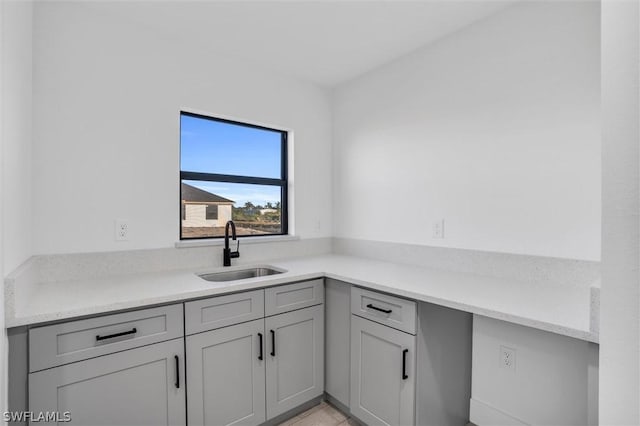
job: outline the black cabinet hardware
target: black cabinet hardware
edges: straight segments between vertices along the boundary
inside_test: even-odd
[[[176,374],[176,379],[175,386],[176,388],[180,388],[180,381],[179,370],[180,372],[179,365],[179,359],[178,355],[175,355],[174,358],[175,358]]]
[[[263,337],[262,333],[258,333],[259,341],[259,353],[258,360],[263,360]]]
[[[402,358],[402,379],[405,380],[409,377],[408,376],[406,373],[406,356],[408,352],[408,349],[404,349],[403,351]]]
[[[392,310],[390,309],[388,310],[377,307],[371,304],[369,304],[365,306],[367,307],[367,308],[375,310],[388,314],[392,312]]]
[[[271,356],[275,356],[275,334],[274,330],[270,330],[272,342],[272,350],[270,354]]]
[[[132,330],[113,334],[104,336],[96,335],[96,340],[98,341],[102,341],[102,340],[114,338],[137,333],[137,328],[130,329]]]

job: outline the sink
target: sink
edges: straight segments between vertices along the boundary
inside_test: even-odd
[[[286,271],[276,269],[268,266],[261,266],[259,267],[254,267],[243,269],[239,269],[227,271],[208,273],[196,274],[201,278],[207,281],[218,282],[231,281],[280,274]]]

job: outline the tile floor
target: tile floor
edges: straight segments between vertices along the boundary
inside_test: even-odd
[[[300,414],[280,424],[279,426],[357,426],[357,424],[346,415],[331,405],[323,401],[319,404]]]

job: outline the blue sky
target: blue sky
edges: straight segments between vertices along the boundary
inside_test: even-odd
[[[182,115],[181,120],[181,171],[199,172],[277,178],[281,178],[281,133],[274,131],[270,131]],[[188,184],[235,201],[235,206],[240,207],[249,201],[256,205],[263,205],[269,202],[274,204],[280,200],[280,186],[254,185],[217,182],[184,181]]]
[[[181,170],[186,171],[263,177],[272,178],[280,178],[281,168],[280,161],[281,145],[281,132],[271,131],[181,115]]]

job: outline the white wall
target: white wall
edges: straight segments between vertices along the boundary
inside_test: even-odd
[[[5,7],[5,2],[0,2],[0,106],[0,160],[4,159],[4,150],[3,146],[5,141],[4,131],[6,126],[4,113],[6,106],[4,101],[7,82],[5,80],[4,64],[6,64],[5,55],[7,48],[5,43],[6,35],[3,30],[6,28],[4,22],[6,14]],[[8,370],[8,340],[4,331],[0,345],[0,359],[2,360],[0,366],[0,410],[6,410],[8,406],[8,376],[6,373]],[[4,191],[2,187],[4,181],[0,173],[0,259],[4,259],[4,227],[2,223],[4,215],[2,211],[4,205],[3,198]],[[5,315],[4,304],[4,291],[0,298],[0,326],[4,329],[5,323],[4,319]],[[4,261],[0,261],[0,277],[4,277]]]
[[[2,54],[3,80],[3,135],[2,177],[3,209],[3,239],[5,248],[3,256],[4,272],[9,273],[32,254],[31,158],[32,130],[32,34],[33,6],[31,1],[9,1],[3,2],[5,10],[2,25],[2,36],[3,50]]]
[[[38,2],[34,9],[34,128],[33,179],[34,249],[36,254],[120,250],[172,246],[179,237],[179,109],[186,108],[293,129],[295,162],[294,179],[295,233],[304,238],[331,236],[331,118],[329,94],[316,86],[284,77],[221,57],[134,24],[117,19],[100,8],[119,7],[117,2],[95,5],[78,2]],[[114,219],[127,219],[130,223],[130,242],[114,242]]]
[[[334,194],[335,236],[341,237],[592,260],[600,260],[600,141],[599,4],[595,2],[529,2],[514,6],[338,88],[334,94]],[[445,239],[432,239],[432,222],[445,218]],[[387,204],[397,204],[390,224]]]
[[[32,28],[33,6],[32,1],[0,1],[0,157],[1,161],[0,192],[0,278],[31,256],[31,174],[32,98]],[[0,337],[0,412],[4,412],[7,406],[7,340],[4,325],[4,290],[0,294],[0,330],[3,330]]]
[[[603,125],[602,158],[603,181],[602,194],[603,203],[602,238],[602,280],[600,318],[600,384],[600,425],[640,425],[640,225],[638,220],[640,205],[640,122],[640,7],[637,1],[604,1],[602,5],[602,99]]]
[[[475,315],[473,322],[473,337],[471,422],[480,425],[510,424],[583,426],[597,424],[597,383],[590,382],[589,368],[597,368],[597,346],[584,341]],[[515,350],[515,369],[507,369],[500,366],[500,349],[501,345]]]

